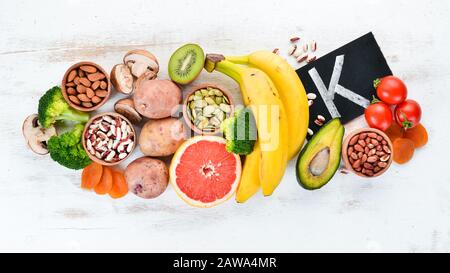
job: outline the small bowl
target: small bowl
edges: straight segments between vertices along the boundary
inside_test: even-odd
[[[118,164],[127,159],[133,152],[136,146],[137,142],[137,137],[136,132],[131,122],[126,118],[124,116],[114,112],[106,112],[93,116],[86,124],[83,132],[82,143],[83,147],[86,152],[91,160],[102,165],[109,166],[117,165]],[[119,117],[123,120],[125,120],[130,127],[134,137],[133,145],[131,150],[126,157],[115,162],[108,162],[104,160],[98,158],[94,155],[91,154],[87,148],[86,139],[86,134],[88,129],[93,122],[95,120],[100,117],[106,116],[106,115],[115,117]]]
[[[92,62],[86,61],[82,61],[84,62],[79,62],[71,66],[66,72],[63,77],[61,85],[62,95],[63,93],[64,98],[68,104],[72,107],[76,109],[84,112],[88,112],[93,111],[99,108],[106,103],[106,102],[109,98],[111,94],[111,85],[110,78],[108,74],[101,66]],[[97,104],[92,107],[88,108],[76,104],[71,101],[68,96],[66,88],[66,84],[67,78],[69,74],[72,70],[84,65],[88,65],[96,67],[98,70],[106,76],[106,78],[104,79],[107,83],[107,95],[103,98],[101,102]]]
[[[344,161],[346,168],[351,171],[357,175],[362,177],[371,178],[379,176],[388,170],[393,160],[393,147],[392,143],[387,135],[383,132],[377,129],[371,128],[362,128],[353,131],[346,137],[343,143],[342,152],[342,157]],[[349,161],[348,148],[350,140],[356,135],[360,134],[361,133],[371,133],[371,132],[375,133],[383,137],[383,139],[388,143],[386,144],[391,152],[389,160],[386,162],[387,166],[383,169],[371,176],[366,175],[353,169],[351,162]]]
[[[183,103],[183,116],[186,123],[195,133],[202,135],[213,135],[217,134],[220,130],[220,128],[218,128],[214,131],[204,131],[196,127],[190,119],[187,113],[188,104],[188,100],[191,95],[197,91],[204,88],[211,87],[220,90],[227,98],[229,102],[231,109],[230,113],[226,115],[226,117],[230,117],[234,112],[234,101],[230,92],[224,88],[215,84],[208,83],[204,83],[204,84],[197,85],[193,87],[188,91]]]

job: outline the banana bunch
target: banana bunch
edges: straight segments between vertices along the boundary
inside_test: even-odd
[[[265,196],[271,195],[281,181],[288,161],[296,155],[302,146],[307,132],[309,116],[309,109],[305,90],[294,69],[281,57],[268,51],[258,51],[246,56],[224,57],[222,55],[208,54],[205,65],[206,70],[210,72],[216,70],[233,78],[240,86],[244,104],[250,108],[254,114],[258,131],[258,140],[252,153],[246,157],[239,186],[236,195],[237,202],[245,202],[261,188]]]

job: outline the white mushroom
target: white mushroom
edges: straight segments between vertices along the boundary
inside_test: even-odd
[[[145,50],[140,50],[139,49],[130,51],[124,56],[123,60],[123,64],[118,64],[114,66],[111,72],[111,81],[116,90],[127,95],[129,95],[133,93],[138,79],[143,77],[147,79],[151,80],[156,78],[159,71],[159,65],[157,60],[155,56],[149,52]]]
[[[48,153],[47,142],[52,136],[56,135],[56,129],[52,126],[48,128],[44,128],[40,126],[38,119],[38,114],[34,114],[27,117],[24,122],[22,128],[23,134],[26,141],[31,150],[37,154],[44,155]]]
[[[152,79],[156,78],[157,74],[159,70],[159,65],[157,60],[155,56],[149,52],[145,50],[132,50],[127,53],[124,57],[123,62],[125,64],[130,68],[132,73],[134,77],[138,78],[144,74],[144,73],[148,72],[152,74]]]
[[[131,74],[131,70],[124,64],[118,64],[113,67],[113,68],[111,72],[111,81],[113,85],[117,91],[126,94],[131,94],[133,91],[133,75]]]
[[[134,103],[133,99],[127,98],[119,100],[115,103],[114,108],[116,112],[124,116],[131,122],[135,124],[139,123],[142,119],[142,116],[135,110]]]

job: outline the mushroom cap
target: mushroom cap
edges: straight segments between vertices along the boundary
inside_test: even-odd
[[[134,106],[134,102],[133,99],[129,98],[126,98],[119,100],[115,103],[114,108],[116,112],[124,116],[131,122],[134,124],[136,124],[142,121],[142,117],[137,111]]]
[[[124,64],[118,64],[113,67],[113,68],[111,72],[111,82],[117,91],[127,95],[132,94],[133,90],[133,76],[129,67]]]
[[[155,56],[146,50],[136,49],[137,50],[132,50],[125,54],[123,59],[123,63],[127,65],[131,69],[131,73],[137,78],[138,78],[147,72],[151,72],[153,75],[152,79],[156,78],[156,76],[159,71],[159,65],[157,60]]]
[[[22,127],[22,131],[27,144],[33,152],[42,155],[48,154],[47,142],[52,136],[56,135],[56,129],[52,126],[48,128],[44,128],[39,125],[38,118],[38,114],[32,114],[25,119]]]

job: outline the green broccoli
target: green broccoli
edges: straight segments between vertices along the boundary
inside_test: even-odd
[[[221,130],[224,134],[226,141],[226,147],[227,151],[237,154],[244,155],[250,154],[253,150],[257,137],[256,125],[255,122],[254,117],[249,109],[240,108],[235,111],[233,116],[225,119],[221,125]]]
[[[77,170],[85,167],[91,163],[91,161],[84,149],[81,142],[81,139],[84,128],[83,124],[78,124],[74,126],[73,130],[65,133],[59,136],[53,136],[49,139],[48,144],[48,149],[50,153],[51,158],[55,161],[64,166],[68,168]]]
[[[47,128],[53,124],[58,120],[65,120],[86,123],[89,118],[89,114],[71,108],[69,104],[65,101],[61,91],[60,87],[56,86],[47,91],[44,95],[40,98],[38,108],[38,113],[39,123],[45,128]]]

